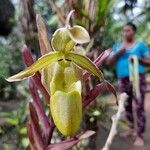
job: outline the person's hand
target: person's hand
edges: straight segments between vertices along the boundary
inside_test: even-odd
[[[149,57],[143,58],[138,58],[139,62],[140,63],[146,66],[150,66],[150,55]]]
[[[121,48],[120,49],[117,53],[117,56],[121,56],[126,50],[126,48],[125,44],[122,44]]]

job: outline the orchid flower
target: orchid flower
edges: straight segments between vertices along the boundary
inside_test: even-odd
[[[70,26],[69,23],[70,18],[73,11],[71,11],[67,17],[66,26],[56,30],[51,39],[50,44],[48,41],[45,30],[45,27],[43,23],[43,20],[39,14],[37,17],[37,26],[38,30],[39,40],[42,56],[30,66],[23,71],[19,73],[8,78],[7,79],[8,82],[19,81],[35,75],[38,71],[42,71],[42,77],[45,83],[45,87],[51,95],[50,102],[50,110],[54,123],[58,129],[63,135],[68,136],[75,136],[80,126],[81,121],[82,117],[82,95],[81,97],[82,89],[82,85],[80,73],[82,69],[86,69],[89,73],[98,77],[101,82],[105,81],[103,74],[97,66],[87,57],[83,55],[76,52],[76,44],[82,44],[86,43],[90,41],[90,37],[86,29],[78,25]],[[116,94],[112,86],[106,81],[108,87],[112,92]]]

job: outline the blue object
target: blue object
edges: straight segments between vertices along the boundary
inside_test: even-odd
[[[142,42],[136,42],[132,48],[126,50],[122,55],[117,58],[116,63],[116,69],[118,78],[127,77],[129,77],[129,63],[128,58],[133,55],[138,57],[139,58],[143,58],[149,55],[149,48]],[[114,44],[112,49],[112,53],[111,55],[115,54],[121,47],[121,42],[118,42]],[[145,68],[144,65],[140,64],[139,65],[139,73],[143,73],[145,72]]]

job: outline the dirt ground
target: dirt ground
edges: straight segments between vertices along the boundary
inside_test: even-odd
[[[147,93],[146,95],[145,104],[146,116],[147,120],[146,127],[146,131],[144,137],[145,142],[145,146],[141,148],[137,148],[133,146],[134,139],[132,138],[134,137],[131,137],[123,138],[118,135],[115,138],[112,145],[111,146],[110,150],[150,150],[150,131],[149,133],[150,129],[150,93]],[[97,150],[101,150],[104,145],[105,142],[109,133],[109,129],[103,128],[101,126],[97,134]]]

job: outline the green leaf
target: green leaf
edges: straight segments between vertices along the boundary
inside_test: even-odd
[[[53,62],[60,59],[63,55],[63,54],[59,52],[54,52],[56,53],[49,53],[45,55],[44,55],[41,57],[34,63],[29,67],[27,67],[27,69],[23,71],[22,71],[19,73],[6,79],[6,80],[10,82],[15,81],[19,81],[33,75],[35,73],[40,70],[44,68]]]
[[[77,43],[81,44],[86,43],[90,41],[90,37],[86,29],[81,26],[76,25],[71,28],[69,28],[69,34],[72,40]]]
[[[23,147],[26,148],[29,146],[29,139],[25,137],[26,138],[23,138],[21,142],[22,142]]]
[[[53,14],[47,22],[48,25],[51,26],[57,26],[59,24],[57,24],[59,20],[57,15],[55,14]]]
[[[98,110],[94,110],[92,114],[93,116],[97,117],[101,115],[101,112]]]
[[[66,53],[65,55],[65,59],[73,61],[73,62],[82,68],[83,68],[90,72],[91,73],[92,73],[96,76],[98,76],[100,80],[104,80],[103,74],[96,65],[92,63],[92,62],[89,58],[79,54],[71,53]]]
[[[27,128],[25,127],[23,127],[19,129],[19,133],[24,135],[27,134]]]
[[[15,125],[18,125],[19,120],[16,118],[5,118],[5,120],[7,123],[8,124],[17,126]]]

